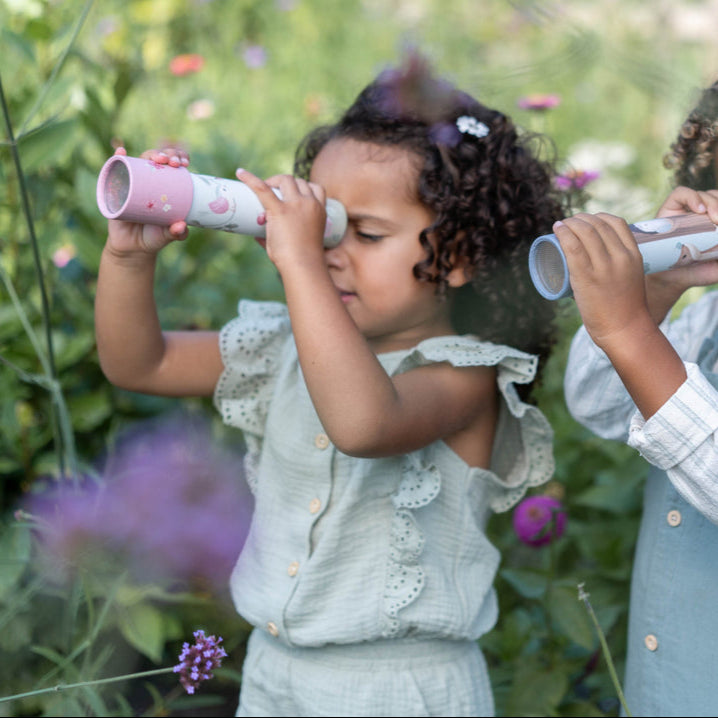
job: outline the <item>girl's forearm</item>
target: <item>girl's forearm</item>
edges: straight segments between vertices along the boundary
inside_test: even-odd
[[[347,453],[361,455],[365,452],[382,451],[378,445],[386,434],[382,429],[382,419],[389,419],[399,399],[393,383],[344,307],[332,282],[322,264],[313,271],[294,271],[284,279],[285,292],[302,371],[315,407],[323,426],[336,446]]]
[[[126,259],[118,257],[105,249],[101,258],[95,302],[95,325],[97,346],[100,363],[104,373],[111,382],[123,388],[141,390],[146,377],[153,372],[162,359],[164,351],[164,342],[155,304],[153,292],[155,257],[151,255],[143,255]]]
[[[687,376],[683,362],[668,340],[655,324],[648,323],[643,330],[627,332],[625,336],[616,336],[602,344],[601,348],[605,351],[641,414],[647,420],[663,406],[685,381]]]

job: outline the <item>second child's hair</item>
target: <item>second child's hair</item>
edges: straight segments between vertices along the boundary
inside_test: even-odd
[[[664,156],[663,162],[666,168],[674,171],[673,182],[676,186],[683,185],[700,191],[714,189],[718,186],[715,170],[715,153],[718,136],[718,80],[702,92],[697,104],[682,124],[677,139],[671,144],[669,152]]]
[[[434,283],[440,296],[449,292],[447,278],[454,266],[464,266],[472,280],[453,294],[452,322],[457,333],[474,333],[482,340],[509,345],[545,358],[556,338],[553,303],[543,299],[533,286],[528,269],[528,251],[534,238],[550,232],[553,222],[568,215],[563,196],[552,183],[555,175],[550,160],[538,158],[541,151],[554,148],[544,137],[519,132],[508,116],[485,106],[447,82],[432,75],[423,59],[412,56],[403,68],[384,71],[362,91],[336,124],[318,127],[306,136],[296,152],[295,174],[308,178],[315,158],[327,143],[336,139],[350,139],[377,145],[404,148],[416,158],[416,187],[402,188],[435,214],[436,220],[422,231],[419,238],[426,255],[412,270],[419,280]]]

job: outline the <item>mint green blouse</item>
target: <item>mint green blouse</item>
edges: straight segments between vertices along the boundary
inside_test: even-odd
[[[256,503],[249,533],[231,579],[231,592],[238,611],[250,624],[260,627],[290,646],[317,646],[402,637],[476,639],[494,626],[498,613],[493,582],[501,558],[484,530],[491,511],[509,510],[529,488],[550,480],[554,469],[551,426],[538,408],[521,402],[514,384],[532,381],[538,359],[515,349],[484,342],[470,335],[429,338],[410,350],[381,354],[378,359],[391,377],[429,363],[448,362],[456,366],[496,365],[501,407],[490,470],[469,466],[441,440],[408,454],[382,458],[357,458],[340,453],[331,443],[318,418],[301,373],[285,304],[245,301],[239,303],[239,314],[220,332],[220,348],[225,367],[213,397],[225,423],[243,430],[247,448],[245,471]]]

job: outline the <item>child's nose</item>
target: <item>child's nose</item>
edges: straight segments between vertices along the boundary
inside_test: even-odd
[[[325,248],[325,260],[330,267],[341,267],[346,261],[346,254],[347,234],[346,232],[339,242],[335,245],[331,247]]]

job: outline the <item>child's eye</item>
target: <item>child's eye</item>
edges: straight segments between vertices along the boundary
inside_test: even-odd
[[[358,231],[356,233],[359,238],[369,242],[376,242],[382,239],[384,235],[378,235],[364,232],[356,230]]]

